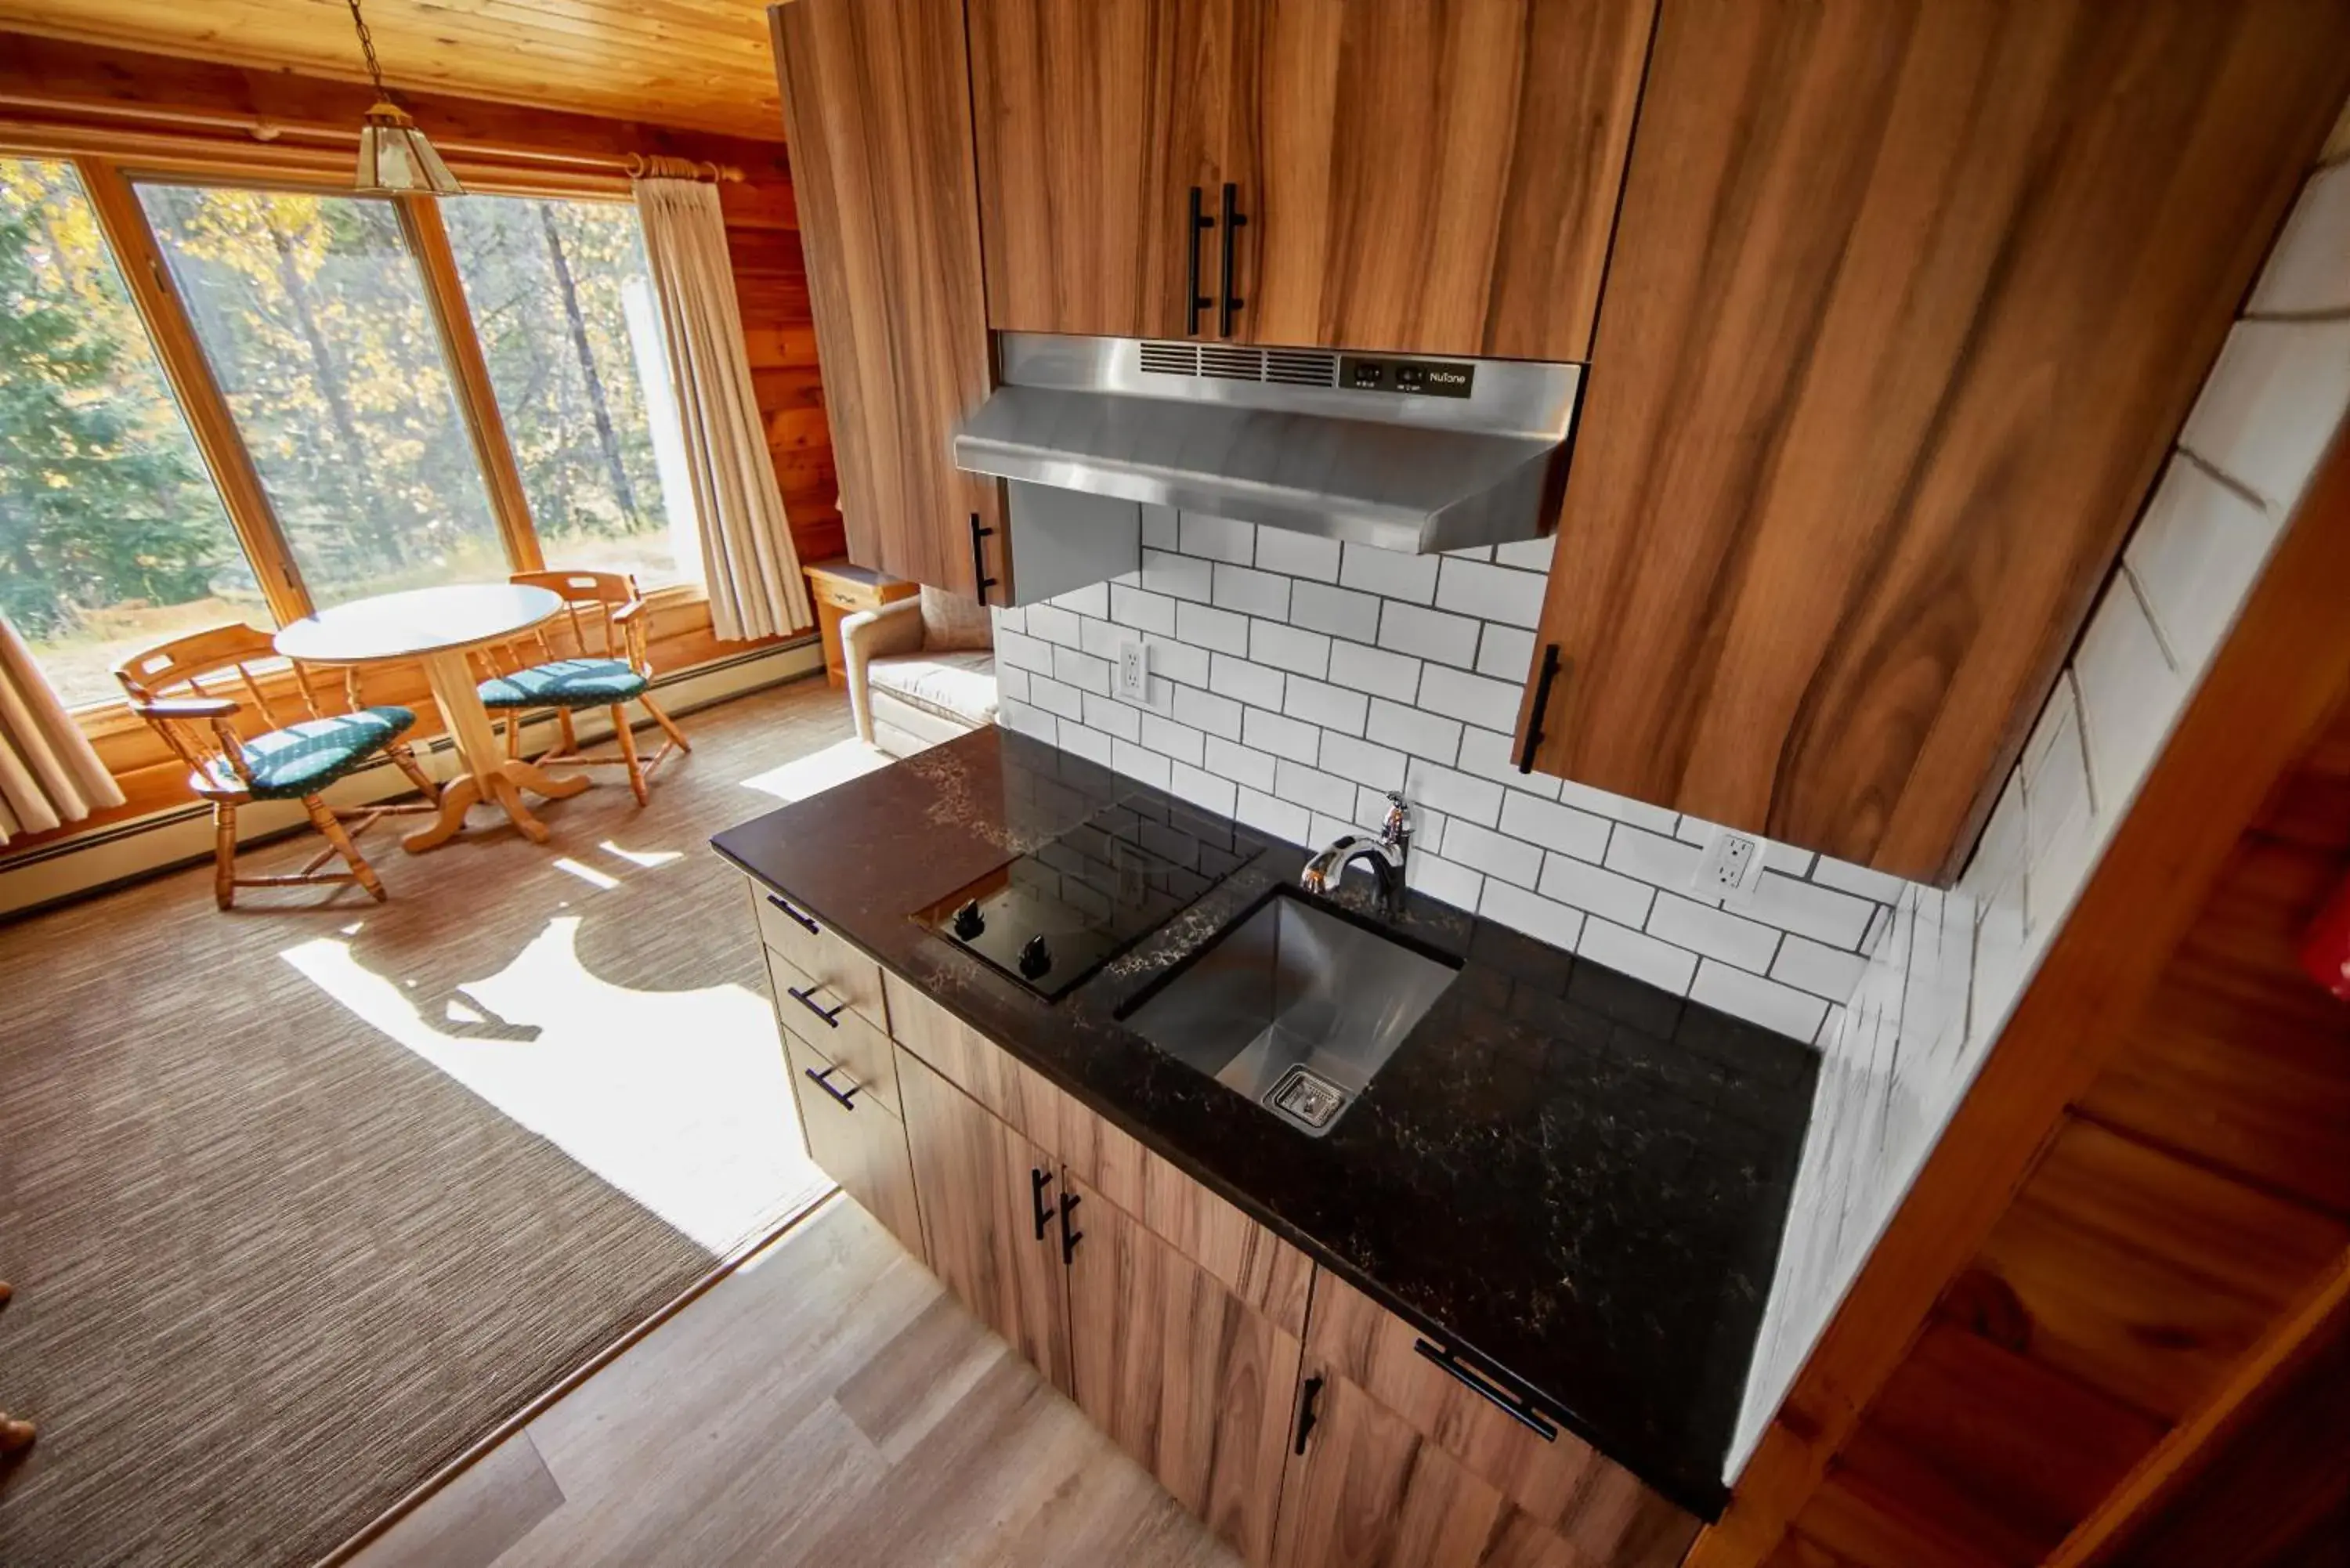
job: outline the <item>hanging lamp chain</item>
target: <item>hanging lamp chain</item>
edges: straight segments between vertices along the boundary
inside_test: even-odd
[[[347,0],[376,95],[379,99],[387,99],[390,95],[384,84],[371,34],[362,12],[360,0]]]

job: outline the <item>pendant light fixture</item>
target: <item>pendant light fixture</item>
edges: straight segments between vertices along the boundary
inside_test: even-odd
[[[360,134],[355,189],[362,194],[400,194],[462,195],[464,192],[420,128],[392,99],[384,84],[372,40],[359,0],[348,0],[377,100],[367,112]]]

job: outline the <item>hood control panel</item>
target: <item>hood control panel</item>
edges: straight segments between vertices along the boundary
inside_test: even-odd
[[[1475,368],[1471,363],[1354,355],[1341,357],[1339,386],[1348,389],[1466,399],[1471,395]]]

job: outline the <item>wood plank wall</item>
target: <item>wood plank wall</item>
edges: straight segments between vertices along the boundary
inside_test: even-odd
[[[2043,1563],[2178,1428],[2221,1395],[2232,1372],[2350,1261],[2350,1012],[2297,970],[2293,955],[2311,919],[2350,870],[2350,704],[2344,705],[2248,827],[2107,1066],[2067,1110],[2036,1166],[1881,1393],[1771,1560],[1773,1568],[1998,1568]],[[2342,1453],[2302,1446],[2294,1461],[2306,1469],[2339,1461]],[[2130,1559],[2170,1563],[2145,1536]],[[2272,1465],[2258,1471],[2265,1485],[2282,1485]]]
[[[833,457],[789,168],[780,122],[771,141],[618,119],[529,109],[430,93],[405,93],[402,98],[444,151],[495,159],[501,151],[527,159],[568,155],[603,161],[602,178],[614,178],[608,160],[631,152],[707,161],[742,169],[745,180],[719,187],[754,387],[795,550],[805,563],[839,556],[845,548]],[[168,136],[176,147],[233,165],[262,146],[243,128],[257,120],[278,128],[281,140],[310,128],[354,128],[372,96],[364,86],[0,32],[0,147],[56,126]],[[129,804],[50,834],[22,836],[0,850],[0,860],[182,801],[179,772],[152,733],[122,712],[93,726],[93,742],[129,797]],[[654,618],[653,663],[662,672],[692,667],[755,645],[718,643],[702,602],[664,603]],[[420,735],[439,729],[421,680],[404,670],[369,679],[367,697],[418,708]]]

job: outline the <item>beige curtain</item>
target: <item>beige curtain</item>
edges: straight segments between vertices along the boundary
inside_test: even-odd
[[[713,185],[689,180],[652,178],[633,181],[654,294],[660,304],[695,502],[714,630],[723,639],[737,640],[783,633],[814,624],[756,404],[717,192]]]
[[[12,625],[0,617],[0,844],[20,835],[47,830],[124,802],[120,791],[36,667],[28,649]]]

